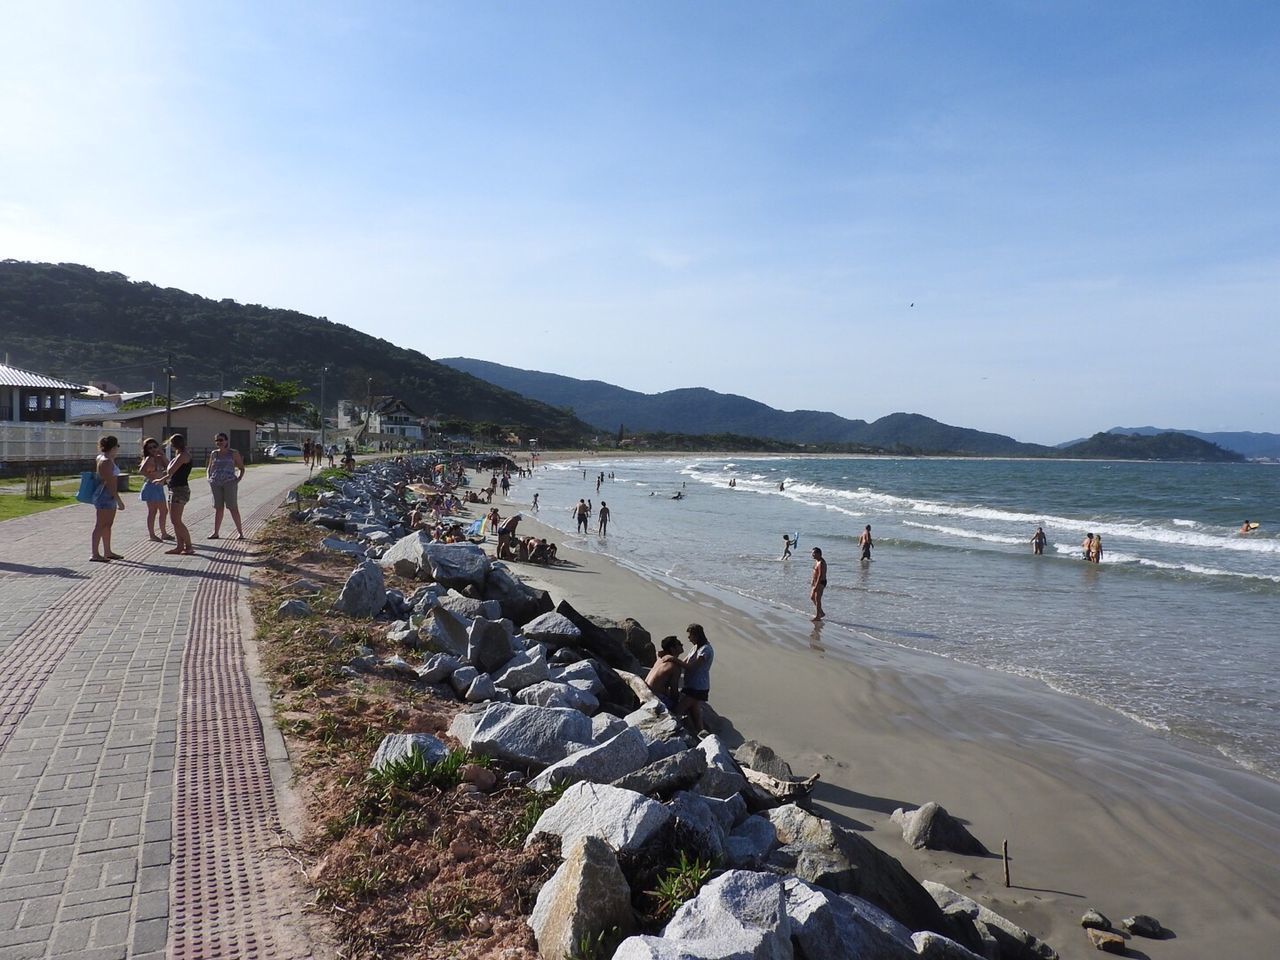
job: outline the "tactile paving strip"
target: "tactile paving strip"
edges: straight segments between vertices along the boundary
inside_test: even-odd
[[[246,552],[236,549],[214,560],[196,592],[191,635],[184,654],[182,696],[178,739],[169,957],[179,960],[202,958],[265,958],[282,956],[270,929],[277,893],[270,887],[263,864],[263,853],[275,843],[278,821],[261,724],[252,699],[237,613],[238,571]],[[274,511],[276,504],[265,504],[244,520],[249,535]]]
[[[29,711],[43,687],[68,651],[129,569],[123,562],[103,566],[96,575],[70,588],[57,599],[56,604],[37,617],[0,655],[0,754],[4,750],[19,724]],[[148,541],[129,549],[124,555],[126,561],[141,561],[161,545]]]

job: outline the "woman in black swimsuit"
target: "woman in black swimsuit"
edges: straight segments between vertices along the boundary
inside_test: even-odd
[[[168,485],[170,492],[170,519],[176,539],[175,547],[164,553],[194,555],[190,533],[183,520],[183,513],[186,505],[190,500],[189,476],[192,469],[192,463],[190,455],[186,448],[185,438],[179,434],[175,434],[169,438],[168,443],[175,453],[164,473],[146,482]]]

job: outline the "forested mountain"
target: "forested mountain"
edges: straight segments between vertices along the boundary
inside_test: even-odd
[[[325,400],[330,413],[340,398],[363,400],[369,393],[401,397],[419,414],[509,426],[547,442],[576,443],[590,429],[566,412],[508,391],[431,360],[423,354],[330,321],[293,311],[207,298],[75,264],[47,264],[0,261],[0,349],[9,353],[12,364],[78,382],[108,380],[130,389],[165,386],[164,366],[170,353],[176,373],[175,397],[187,397],[201,390],[231,389],[250,373],[300,381],[310,402],[319,403],[321,368],[327,366]]]
[[[853,444],[893,451],[928,453],[960,453],[995,456],[1050,455],[1050,448],[1019,442],[1007,436],[947,425],[918,414],[894,413],[870,423],[819,411],[781,411],[745,397],[720,393],[704,388],[685,388],[649,395],[594,380],[580,380],[559,375],[525,370],[469,358],[443,358],[439,362],[509,389],[563,408],[604,431],[615,432],[623,425],[630,432],[668,431],[690,434],[737,434],[807,444]]]
[[[1263,432],[1236,431],[1204,432],[1195,430],[1175,428],[1159,428],[1145,426],[1132,428],[1122,427],[1111,428],[1108,433],[1152,436],[1164,433],[1174,432],[1197,438],[1251,458],[1280,458],[1280,434]]]
[[[1240,454],[1184,433],[1166,432],[1152,436],[1135,434],[1127,435],[1101,431],[1090,438],[1060,449],[1060,454],[1065,457],[1078,458],[1185,461],[1196,462],[1237,462],[1246,459]]]

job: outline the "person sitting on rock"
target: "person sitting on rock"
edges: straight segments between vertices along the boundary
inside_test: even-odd
[[[672,635],[663,638],[660,645],[661,652],[645,679],[646,684],[669,710],[674,712],[677,706],[681,675],[685,666],[680,658],[683,651],[683,646],[677,636]]]

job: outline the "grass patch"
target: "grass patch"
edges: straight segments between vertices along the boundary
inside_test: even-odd
[[[682,849],[677,863],[663,870],[659,875],[656,887],[646,892],[646,896],[654,906],[651,915],[658,922],[665,923],[683,903],[693,898],[710,877],[712,867],[711,862],[689,857]]]
[[[60,493],[55,491],[52,497],[45,499],[29,500],[19,493],[0,495],[0,522],[41,512],[77,503],[74,493]],[[86,510],[86,529],[92,527],[91,510]]]

